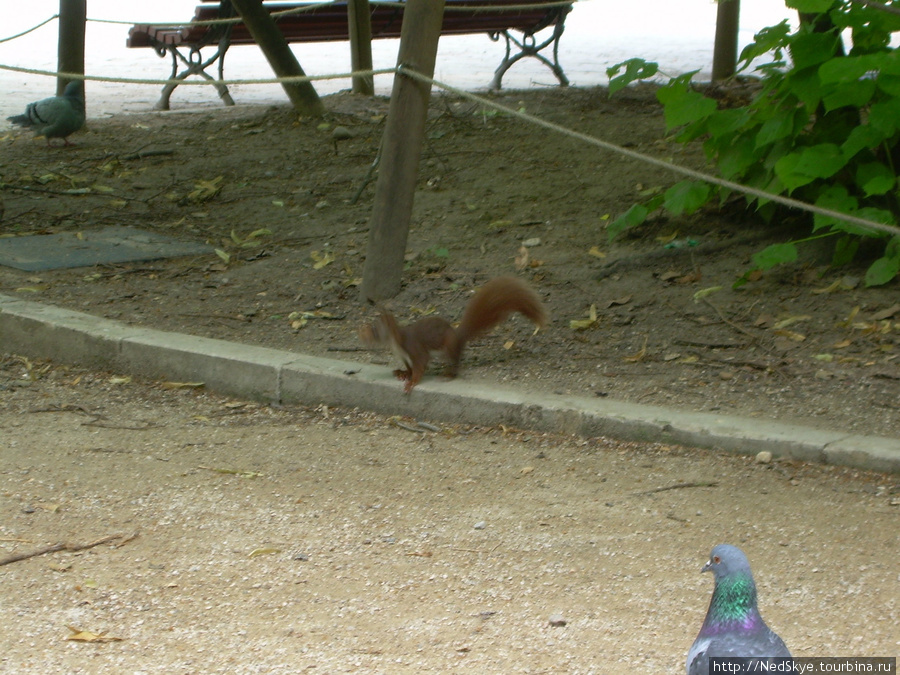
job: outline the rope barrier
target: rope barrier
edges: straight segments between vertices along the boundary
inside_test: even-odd
[[[778,203],[783,205],[894,235],[900,237],[900,227],[885,224],[861,218],[747,186],[691,169],[619,146],[514,109],[488,99],[430,78],[401,64],[396,71],[400,74],[427,84],[438,87],[453,94],[492,108],[549,130],[575,138],[589,144],[698,180],[717,185],[733,191]]]
[[[26,30],[15,35],[10,36],[5,38],[0,38],[0,44],[11,41],[34,31],[48,23],[56,19],[60,16],[56,14],[32,27]]]
[[[194,86],[210,86],[211,82],[206,80],[150,79],[88,75],[77,73],[73,73],[50,71],[0,64],[0,70],[72,80],[91,81],[109,83],[165,85],[172,84]],[[349,79],[353,77],[364,77],[396,73],[396,68],[379,69],[320,75],[291,76],[270,78],[242,79],[231,79],[215,80],[215,83],[227,86],[234,85],[269,84],[296,83],[340,79]]]

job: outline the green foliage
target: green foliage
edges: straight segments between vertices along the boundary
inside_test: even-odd
[[[724,178],[776,194],[789,196],[838,212],[891,225],[900,222],[900,197],[895,162],[900,161],[900,53],[889,46],[891,33],[900,31],[900,16],[847,0],[787,0],[787,5],[804,13],[804,20],[793,33],[786,22],[761,30],[742,52],[737,71],[758,75],[760,87],[754,98],[744,106],[725,109],[692,87],[693,72],[669,80],[656,94],[664,108],[666,124],[678,142],[702,141],[706,155]],[[900,239],[881,231],[848,223],[836,217],[815,215],[811,225],[817,236],[833,236],[836,241],[832,264],[843,265],[854,259],[862,237],[884,239],[886,252],[867,270],[867,285],[885,284],[900,275]],[[641,223],[660,206],[673,214],[690,214],[714,199],[727,197],[725,189],[685,180],[647,202],[635,205],[612,223],[608,231],[611,238]],[[632,58],[609,69],[611,94],[631,82],[657,75],[657,65]],[[798,258],[798,241],[768,247],[753,257],[753,263],[760,271]],[[770,200],[747,195],[747,203],[766,218],[777,213]],[[841,35],[849,33],[851,48],[845,53]]]
[[[650,62],[634,58],[621,63],[607,69],[607,75],[609,78],[609,94],[611,95],[631,82],[640,79],[647,79],[653,77],[658,71],[658,67],[656,63]],[[625,70],[621,75],[619,73],[623,66]]]

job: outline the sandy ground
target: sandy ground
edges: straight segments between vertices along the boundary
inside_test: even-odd
[[[454,427],[409,431],[394,420],[342,410],[267,407],[108,373],[83,371],[6,356],[0,367],[0,556],[32,552],[53,544],[85,545],[116,534],[119,538],[79,551],[56,551],[0,567],[4,629],[0,644],[0,669],[5,673],[448,673],[678,673],[705,613],[713,580],[699,571],[714,543],[741,545],[754,566],[764,616],[797,656],[900,654],[900,527],[897,477],[791,463],[768,463],[685,448],[554,436],[512,430]],[[71,628],[90,632],[111,642],[70,641]]]

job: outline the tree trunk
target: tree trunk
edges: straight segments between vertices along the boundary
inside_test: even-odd
[[[274,20],[263,6],[261,0],[232,0],[232,4],[239,14],[255,42],[259,45],[277,77],[304,76],[304,72]],[[284,82],[282,86],[298,113],[309,116],[322,116],[326,110],[311,82],[300,82],[290,83]]]
[[[373,66],[371,44],[371,20],[369,0],[348,0],[348,25],[351,49],[351,70],[356,71],[372,70]],[[373,76],[353,76],[352,81],[352,92],[370,96],[374,94]]]
[[[60,0],[59,21],[58,64],[58,71],[84,74],[85,37],[86,9],[86,0]],[[59,77],[57,84],[57,95],[61,95],[69,81]]]
[[[740,0],[719,0],[717,7],[717,18],[712,71],[712,82],[734,76],[738,55],[738,37],[740,13]]]
[[[381,159],[372,212],[361,292],[362,300],[378,301],[394,296],[399,292],[422,145],[431,86],[398,73],[395,75],[386,126],[381,146]],[[433,77],[437,48],[443,20],[444,0],[406,0],[398,58],[398,64],[429,77]]]

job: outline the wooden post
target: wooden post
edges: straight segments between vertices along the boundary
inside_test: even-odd
[[[716,81],[730,77],[734,74],[738,56],[738,36],[740,13],[740,0],[718,0],[717,9],[717,19],[712,71],[712,81]]]
[[[360,290],[363,301],[378,301],[394,296],[399,292],[422,145],[431,86],[398,73],[394,80],[386,125],[381,147],[381,158],[373,205],[363,277]],[[433,76],[437,49],[443,20],[444,0],[406,0],[397,63],[429,77]]]
[[[59,8],[58,71],[84,74],[85,34],[86,14],[86,0],[60,0]],[[57,95],[61,95],[69,81],[58,77],[57,88]]]
[[[371,20],[369,0],[348,0],[348,26],[351,49],[351,67],[352,71],[372,70],[373,66],[371,44]],[[353,76],[352,81],[352,92],[370,96],[374,95],[374,86],[372,76]]]
[[[255,41],[261,48],[277,77],[304,76],[304,72],[283,35],[269,13],[262,5],[262,0],[232,0],[232,4],[241,16],[243,22]],[[283,88],[297,111],[301,115],[320,116],[326,111],[312,84],[308,82],[282,83]]]

